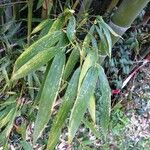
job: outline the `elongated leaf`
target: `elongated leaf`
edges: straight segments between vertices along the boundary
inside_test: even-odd
[[[20,142],[24,150],[33,150],[32,146],[31,145],[31,144],[26,141],[22,141]]]
[[[104,34],[105,34],[108,45],[108,49],[107,53],[110,58],[111,58],[112,46],[112,41],[110,33],[108,29],[107,28],[103,28]]]
[[[15,63],[15,71],[17,70],[26,63],[32,58],[38,54],[39,52],[43,52],[42,51],[47,49],[53,46],[55,46],[55,45],[59,40],[62,37],[63,33],[62,31],[58,31],[56,32],[50,33],[45,36],[37,41],[24,51],[18,58]]]
[[[7,115],[8,116],[6,116],[1,120],[0,121],[0,128],[4,127],[10,120],[14,114],[15,110],[15,108],[14,108],[12,109],[11,109]]]
[[[65,79],[66,81],[72,72],[75,66],[78,61],[80,56],[79,51],[78,49],[73,49],[70,55],[66,64],[63,76],[64,81]]]
[[[93,94],[90,99],[89,102],[88,107],[89,105],[88,109],[91,117],[94,123],[95,123],[96,119],[96,109],[95,102],[95,98],[94,94]]]
[[[107,41],[105,36],[104,35],[102,31],[102,30],[101,26],[100,29],[97,25],[96,28],[98,34],[100,38],[100,42],[99,46],[100,54],[105,55],[106,55],[109,48],[108,47]]]
[[[36,9],[39,9],[42,5],[44,1],[45,0],[38,0],[37,7]]]
[[[50,69],[47,75],[42,91],[40,99],[39,108],[35,123],[35,127],[33,135],[33,138],[34,144],[38,138],[41,134],[44,129],[50,118],[51,112],[53,108],[53,103],[54,105],[57,96],[60,84],[62,76],[63,70],[65,63],[65,55],[62,53],[58,53],[55,57],[52,64]]]
[[[101,96],[99,100],[100,104],[100,108],[99,108],[101,116],[100,114],[100,125],[102,130],[103,136],[104,134],[105,138],[108,132],[108,129],[110,117],[111,105],[111,90],[106,76],[102,67],[100,65],[98,70],[99,74],[99,78],[100,84],[99,84]]]
[[[82,121],[86,127],[90,129],[95,136],[96,138],[100,139],[100,133],[96,128],[95,124],[94,124],[86,119],[87,118],[83,118]]]
[[[14,81],[12,80],[16,80],[23,77],[39,68],[40,67],[45,64],[49,61],[60,51],[62,50],[55,47],[51,47],[53,48],[50,48],[40,52],[35,56],[31,59],[18,70],[14,73],[11,80]]]
[[[67,21],[69,19],[72,14],[72,12],[68,9],[66,9],[63,13],[59,15],[52,25],[52,26],[49,31],[49,32],[53,32],[59,30],[63,28]]]
[[[69,128],[68,131],[69,129],[68,137],[69,143],[71,143],[74,137],[76,132],[78,129],[84,115],[88,106],[88,105],[90,98],[94,92],[94,90],[95,88],[98,75],[98,72],[97,67],[91,67],[88,71],[84,79],[76,99],[75,103],[71,112],[69,124]]]
[[[49,31],[49,33],[56,31],[57,31],[63,28],[65,21],[65,15],[60,15],[54,22],[51,27]]]
[[[13,110],[13,112],[12,116],[9,121],[6,127],[0,134],[0,141],[2,142],[6,142],[6,140],[8,137],[13,127],[14,121],[17,115],[17,113],[20,113],[18,112],[17,111],[17,107],[14,107]]]
[[[110,33],[108,29],[106,28],[108,27],[106,27],[102,24],[99,23],[99,27],[102,27],[102,29],[106,38],[108,45],[108,49],[107,53],[109,57],[111,57],[112,45],[112,41]]]
[[[85,76],[89,68],[95,64],[96,62],[96,56],[94,52],[92,51],[90,51],[85,59],[85,60],[83,64],[80,76],[79,81],[78,89],[80,89],[80,87]]]
[[[82,49],[83,56],[84,54],[85,56],[88,51],[89,53],[89,49],[91,41],[91,34],[92,36],[95,29],[95,26],[93,25],[90,29],[90,30],[86,36],[83,42]]]
[[[2,110],[0,110],[0,119],[1,121],[4,117],[8,116],[7,115],[13,107],[9,105],[10,106],[8,106]]]
[[[106,23],[105,22],[102,18],[103,17],[98,17],[99,20],[103,27],[107,28],[111,33],[113,35],[117,37],[123,38],[115,32],[110,26]]]
[[[57,143],[59,139],[60,133],[61,135],[61,130],[64,124],[66,119],[67,119],[68,115],[69,112],[72,107],[77,94],[77,90],[79,77],[80,73],[80,69],[77,69],[74,73],[70,81],[68,86],[64,97],[63,98],[63,103],[59,109],[59,110],[56,117],[53,122],[52,128],[50,132],[48,142],[47,149],[49,150],[49,149],[53,150]]]
[[[73,41],[75,38],[75,32],[76,24],[76,20],[74,16],[71,16],[69,20],[69,22],[67,28],[67,36],[70,41]]]
[[[34,34],[38,32],[44,28],[45,28],[45,26],[49,25],[47,24],[52,24],[52,20],[48,19],[45,19],[47,20],[43,20],[37,27],[35,27],[31,34]]]

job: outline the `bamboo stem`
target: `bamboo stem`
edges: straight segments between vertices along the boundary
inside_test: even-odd
[[[125,33],[128,28],[130,28],[131,25],[138,15],[144,8],[150,0],[124,0],[119,7],[113,16],[111,20],[112,20],[109,24],[114,31],[121,36]],[[112,36],[113,45],[118,41],[119,37],[116,37]]]
[[[112,18],[112,22],[119,26],[124,27],[130,27],[131,24],[142,10],[147,4],[150,0],[124,0],[121,4],[116,12]]]

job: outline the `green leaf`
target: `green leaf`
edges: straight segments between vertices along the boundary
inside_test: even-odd
[[[79,81],[78,89],[80,89],[80,87],[85,76],[89,68],[95,64],[96,64],[96,56],[94,52],[92,51],[90,51],[87,55],[83,64],[80,76]]]
[[[76,24],[76,20],[74,16],[71,16],[69,20],[69,22],[67,28],[67,36],[70,42],[71,41],[72,42],[75,38],[75,32]]]
[[[6,116],[1,120],[0,121],[0,128],[4,127],[10,120],[13,116],[15,111],[15,108],[12,108]]]
[[[87,55],[85,54],[90,50],[88,50],[90,46],[91,40],[91,36],[92,36],[95,29],[95,28],[94,24],[90,29],[90,30],[86,36],[83,42],[82,47],[82,51],[83,55]]]
[[[112,41],[110,33],[108,29],[107,28],[103,28],[104,34],[105,34],[108,45],[108,49],[107,53],[110,58],[111,58],[112,46]]]
[[[40,39],[34,43],[23,52],[18,58],[15,63],[15,71],[17,70],[30,60],[32,58],[38,54],[38,53],[48,49],[52,47],[53,46],[55,46],[57,42],[61,39],[63,34],[65,34],[61,31],[55,31],[57,32],[50,33]]]
[[[42,91],[41,96],[39,102],[39,108],[35,123],[35,127],[33,135],[33,139],[34,143],[36,142],[38,138],[41,134],[44,129],[50,118],[51,113],[53,108],[53,106],[57,97],[57,96],[59,89],[62,77],[64,67],[65,63],[65,54],[63,53],[58,53],[55,57],[53,61],[50,69],[45,80],[44,86],[42,87]]]
[[[109,123],[110,119],[111,103],[111,90],[106,76],[104,70],[101,66],[99,66],[98,71],[99,75],[98,73],[99,77],[99,85],[101,96],[99,100],[100,104],[100,109],[99,107],[100,113],[100,124],[102,132],[105,138],[108,132]]]
[[[90,99],[89,102],[88,106],[89,105],[88,109],[91,117],[94,123],[95,123],[96,119],[96,111],[95,100],[96,102],[95,98],[94,94],[93,94]]]
[[[83,118],[82,121],[86,127],[90,129],[96,138],[100,139],[100,133],[96,128],[95,123],[94,125],[91,121],[90,123],[86,118]]]
[[[102,55],[106,55],[108,50],[108,46],[107,42],[106,37],[105,37],[101,27],[99,28],[97,25],[96,28],[98,34],[100,38],[99,46],[100,54]]]
[[[88,105],[90,98],[94,92],[98,75],[98,72],[97,67],[91,67],[88,71],[82,83],[80,90],[79,89],[78,94],[75,103],[71,112],[69,124],[69,129],[68,137],[69,143],[71,143],[74,137],[76,132],[78,129],[84,115],[88,106]]]
[[[16,71],[13,75],[11,79],[12,81],[15,80],[16,80],[23,77],[39,68],[40,67],[45,64],[49,61],[60,51],[62,50],[57,47],[51,47],[51,48],[44,50],[40,52],[31,59]]]
[[[74,73],[69,83],[66,91],[62,101],[63,102],[61,106],[60,107],[55,119],[54,119],[51,131],[50,132],[48,142],[47,149],[51,149],[52,150],[56,145],[59,139],[60,134],[61,136],[61,131],[66,119],[67,119],[68,115],[69,112],[72,107],[77,94],[77,90],[79,77],[80,73],[80,69],[77,69]]]
[[[22,141],[20,142],[24,150],[33,150],[32,146],[31,145],[31,144],[26,141]]]
[[[75,66],[79,59],[80,55],[80,54],[78,49],[73,49],[70,55],[66,64],[63,76],[64,81],[65,79],[66,81],[72,72]]]
[[[36,9],[38,9],[43,5],[44,1],[45,0],[38,0],[37,7]]]
[[[38,32],[44,28],[49,24],[52,24],[52,20],[48,19],[45,20],[44,20],[36,27],[35,27],[31,34],[34,34]]]

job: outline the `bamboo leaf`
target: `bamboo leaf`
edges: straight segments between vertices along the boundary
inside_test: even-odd
[[[71,16],[69,20],[69,22],[67,28],[67,36],[69,40],[69,41],[73,41],[75,38],[75,32],[76,24],[76,20],[74,16]]]
[[[33,150],[32,146],[31,145],[31,144],[26,141],[22,141],[20,142],[24,150]]]
[[[62,50],[57,48],[59,47],[55,48],[57,47],[51,47],[51,48],[44,50],[40,52],[26,63],[16,71],[13,75],[11,79],[12,81],[15,80],[16,80],[23,77],[39,68],[40,67],[45,64],[49,61],[60,51]]]
[[[32,58],[38,54],[38,53],[43,51],[44,50],[48,49],[53,46],[55,46],[56,43],[62,38],[63,32],[61,31],[55,31],[57,32],[50,33],[45,36],[34,43],[21,54],[18,58],[15,63],[15,71],[17,70],[30,60]]]
[[[87,55],[83,64],[80,76],[79,81],[78,89],[80,89],[80,87],[85,76],[89,68],[92,66],[96,63],[96,56],[94,52],[92,51],[90,51]]]
[[[105,22],[102,18],[103,17],[99,17],[99,20],[103,27],[108,29],[111,33],[113,35],[117,37],[123,38],[115,32],[110,26],[106,23]]]
[[[91,122],[90,122],[85,118],[83,118],[82,121],[86,127],[90,129],[95,136],[96,138],[100,139],[100,132],[97,130],[95,125]]]
[[[34,34],[38,32],[44,28],[49,24],[52,24],[52,20],[48,19],[45,20],[44,20],[36,27],[35,27],[31,34]]]
[[[93,94],[90,99],[89,102],[88,107],[89,105],[88,109],[91,117],[94,123],[96,122],[96,109],[95,102],[95,98],[94,94]]]
[[[110,118],[111,104],[111,91],[107,78],[103,69],[100,65],[98,70],[99,74],[99,79],[100,83],[99,84],[101,96],[99,100],[100,104],[100,109],[99,107],[100,111],[100,125],[104,136],[105,138],[108,132],[109,122]]]
[[[108,46],[106,38],[104,35],[103,31],[102,33],[102,29],[100,26],[100,29],[97,25],[96,28],[98,34],[100,38],[100,43],[99,41],[100,45],[99,43],[100,54],[105,55],[106,55],[108,50]]]
[[[108,49],[107,53],[110,58],[111,58],[112,45],[112,41],[110,33],[108,29],[106,28],[102,28],[106,37],[106,38],[108,45]]]
[[[37,7],[36,9],[39,9],[42,5],[44,1],[45,0],[38,0]]]
[[[69,129],[68,137],[69,143],[71,143],[74,137],[76,132],[78,129],[84,115],[88,106],[88,105],[90,98],[94,92],[94,90],[95,88],[98,75],[98,72],[97,67],[91,67],[88,71],[84,79],[80,89],[77,96],[75,103],[71,112],[69,124],[69,128],[68,131]]]
[[[6,116],[1,120],[0,121],[0,128],[4,127],[10,120],[14,114],[15,110],[15,108],[12,108]]]
[[[66,91],[65,94],[65,96],[63,98],[63,103],[59,109],[59,110],[56,117],[53,122],[52,128],[50,132],[48,142],[47,149],[51,149],[52,150],[56,145],[59,139],[60,133],[61,135],[61,130],[64,124],[66,119],[67,119],[68,115],[69,112],[72,107],[77,94],[77,90],[79,77],[80,73],[80,69],[77,69],[74,73],[70,81]]]
[[[55,57],[53,61],[50,69],[45,80],[44,86],[42,87],[42,91],[41,96],[39,102],[39,108],[36,119],[35,123],[35,127],[33,135],[33,139],[34,143],[36,142],[38,138],[41,134],[44,129],[50,118],[51,112],[53,108],[53,104],[54,104],[57,97],[58,92],[60,85],[62,77],[63,70],[65,63],[65,54],[61,53],[58,53]]]
[[[91,40],[91,36],[92,36],[95,29],[95,28],[94,24],[90,29],[90,30],[86,36],[83,42],[82,47],[82,51],[84,52],[82,52],[85,56],[88,51],[89,53],[89,50],[88,50],[90,46]]]
[[[79,59],[80,55],[80,54],[78,49],[73,49],[70,55],[66,64],[63,76],[64,81],[65,79],[66,81],[72,72],[75,66]]]

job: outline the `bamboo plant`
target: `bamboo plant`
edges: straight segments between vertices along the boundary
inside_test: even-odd
[[[38,107],[33,135],[33,144],[34,146],[47,125],[53,114],[55,103],[60,92],[63,88],[62,102],[51,126],[47,147],[48,150],[54,149],[58,141],[61,134],[61,131],[65,124],[69,114],[68,131],[68,143],[71,144],[88,109],[93,125],[95,122],[95,90],[98,85],[99,89],[99,93],[101,93],[99,100],[100,102],[100,122],[102,138],[106,140],[109,129],[109,125],[111,108],[111,90],[103,68],[98,60],[101,56],[105,57],[107,56],[111,58],[111,52],[113,44],[117,41],[128,28],[143,8],[145,7],[149,0],[124,0],[113,16],[109,25],[105,22],[101,16],[97,16],[94,22],[83,41],[79,41],[77,37],[77,31],[76,33],[78,23],[73,10],[66,9],[63,13],[59,15],[55,21],[46,20],[37,26],[32,33],[36,33],[48,26],[48,29],[42,37],[32,44],[19,56],[14,65],[13,73],[10,82],[14,83],[21,78],[26,76],[46,64],[46,69],[43,81],[34,104],[32,105]],[[31,22],[29,22],[28,36],[30,37],[31,29]],[[10,132],[5,135],[6,131],[5,129],[2,135],[9,136]],[[32,11],[31,4],[29,11]],[[2,124],[1,127],[3,127],[7,124]],[[14,112],[11,111],[12,117]],[[29,1],[33,4],[32,0]],[[18,108],[18,106],[14,108]],[[11,126],[12,128],[12,121]]]

